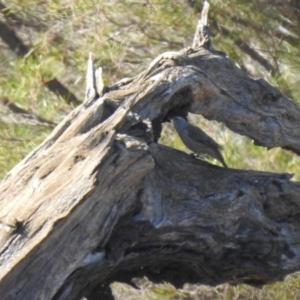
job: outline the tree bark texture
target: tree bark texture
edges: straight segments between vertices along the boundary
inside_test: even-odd
[[[95,299],[100,296],[108,299],[107,288],[110,283],[117,280],[127,282],[133,277],[146,275],[155,282],[168,281],[178,286],[187,282],[213,285],[228,282],[233,284],[244,283],[259,285],[281,280],[288,274],[300,270],[300,183],[291,181],[292,175],[220,168],[171,148],[158,144],[162,124],[175,114],[185,116],[189,111],[222,122],[233,131],[255,140],[257,144],[270,148],[279,147],[300,153],[300,109],[265,80],[250,78],[223,54],[201,46],[163,54],[154,60],[146,70],[134,78],[122,81],[101,91],[92,84],[88,84],[87,100],[60,123],[46,141],[9,172],[0,187],[0,299],[21,299],[25,300],[44,299]]]

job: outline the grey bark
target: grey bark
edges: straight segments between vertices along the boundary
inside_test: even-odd
[[[178,286],[188,282],[214,285],[226,282],[234,284],[244,283],[259,285],[281,280],[288,274],[300,270],[300,183],[291,181],[292,175],[220,168],[158,143],[162,124],[174,115],[184,115],[191,112],[222,122],[233,131],[245,135],[266,147],[280,147],[300,153],[300,109],[265,80],[251,78],[225,56],[202,43],[198,48],[188,48],[178,52],[168,52],[155,59],[145,71],[133,78],[102,89],[102,95],[98,95],[95,73],[89,81],[89,87],[95,92],[87,91],[87,101],[74,110],[53,132],[46,141],[9,172],[0,185],[0,294],[2,300],[11,299],[80,299],[84,296],[88,299],[109,299],[108,285],[115,280],[130,282],[130,278],[145,275],[155,282],[168,281]]]

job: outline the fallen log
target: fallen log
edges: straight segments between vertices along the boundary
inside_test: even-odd
[[[63,120],[42,144],[9,172],[0,185],[0,299],[86,299],[110,299],[108,288],[110,283],[116,281],[130,282],[133,277],[146,276],[155,282],[168,281],[179,287],[185,283],[204,283],[212,285],[228,282],[232,284],[246,283],[258,286],[283,279],[288,274],[300,270],[300,198],[300,184],[290,180],[293,175],[221,168],[158,143],[162,125],[175,115],[185,116],[191,112],[222,122],[233,131],[247,136],[267,148],[278,147],[300,153],[300,111],[298,106],[288,99],[277,89],[262,79],[256,80],[248,76],[224,55],[213,49],[208,34],[206,17],[201,17],[193,47],[177,52],[167,52],[155,59],[145,71],[131,79],[121,81],[109,87],[103,87],[99,70],[95,70],[91,57],[89,61],[86,100]]]

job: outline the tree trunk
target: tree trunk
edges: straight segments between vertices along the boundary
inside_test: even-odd
[[[112,281],[130,282],[131,278],[145,275],[155,282],[168,281],[178,286],[187,282],[213,285],[228,282],[233,284],[244,283],[259,285],[283,279],[285,275],[299,270],[300,262],[300,183],[290,181],[292,175],[220,168],[171,148],[158,144],[162,124],[175,115],[185,116],[189,111],[222,122],[233,131],[250,137],[258,144],[269,148],[280,147],[300,153],[300,111],[298,107],[263,79],[253,80],[223,54],[213,50],[207,40],[200,37],[195,47],[176,52],[168,52],[155,59],[146,70],[131,80],[125,80],[104,89],[90,61],[88,75],[88,88],[86,101],[61,122],[46,141],[9,172],[0,187],[0,257],[1,299],[53,299],[110,298],[107,288]]]

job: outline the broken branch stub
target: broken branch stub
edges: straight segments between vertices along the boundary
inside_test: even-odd
[[[251,79],[225,56],[211,49],[200,47],[164,54],[155,59],[146,70],[134,78],[120,82],[99,92],[102,85],[91,61],[89,69],[90,79],[87,101],[60,123],[45,142],[9,172],[0,185],[0,299],[79,299],[84,296],[90,299],[104,293],[111,282],[118,280],[129,282],[132,277],[145,275],[157,282],[168,281],[178,286],[186,282],[216,284],[227,282],[237,284],[242,282],[258,285],[280,280],[286,275],[300,269],[299,245],[300,183],[290,181],[291,175],[221,168],[196,159],[176,150],[157,144],[162,123],[175,114],[199,113],[210,119],[218,120],[234,131],[248,136],[264,146],[288,148],[299,154],[300,149],[299,108],[266,81]]]
[[[211,41],[210,36],[208,23],[209,3],[206,1],[204,1],[204,6],[201,13],[201,18],[199,19],[194,38],[193,43],[193,48],[202,47],[206,48],[207,49],[211,49]]]

